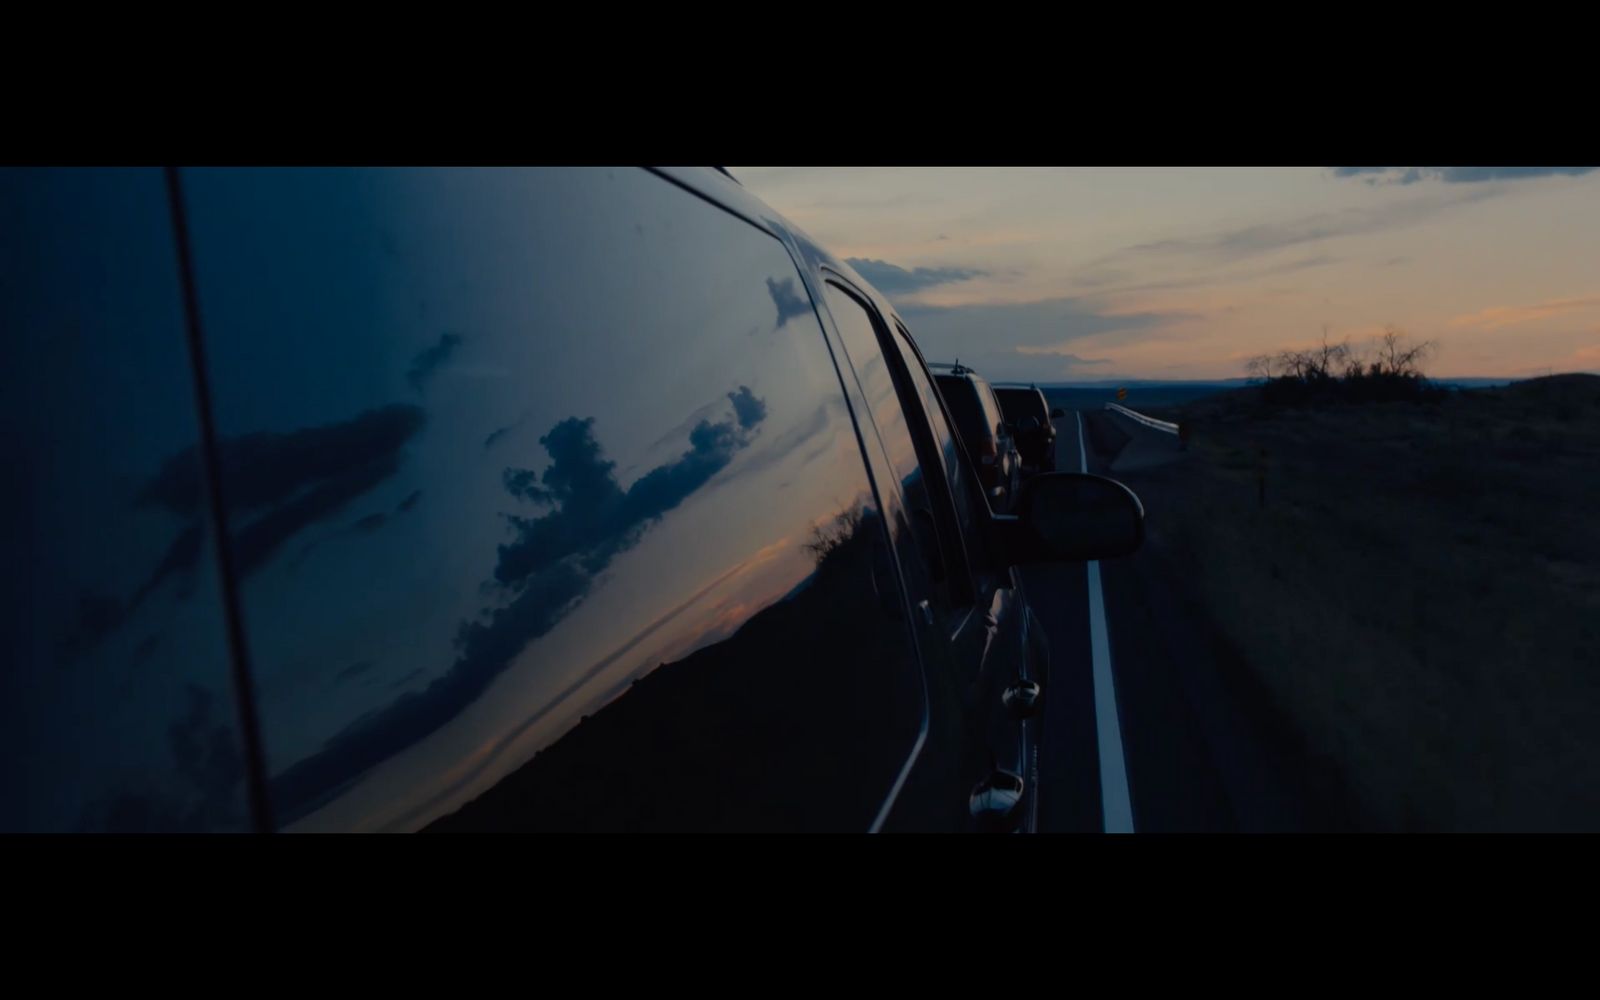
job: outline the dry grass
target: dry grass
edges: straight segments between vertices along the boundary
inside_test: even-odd
[[[1218,627],[1245,658],[1316,754],[1334,761],[1375,828],[1401,830],[1600,830],[1600,474],[1600,377],[1563,376],[1452,397],[1437,404],[1383,404],[1264,414],[1241,392],[1172,411],[1194,423],[1193,458],[1176,471],[1179,501],[1160,512],[1163,541],[1194,581]],[[1264,449],[1268,505],[1257,505],[1257,469]]]

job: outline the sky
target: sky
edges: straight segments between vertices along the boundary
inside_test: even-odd
[[[1455,168],[906,168],[730,167],[742,184],[855,269],[896,305],[931,361],[961,360],[993,379],[1064,381],[1236,378],[1255,354],[1346,340],[1359,349],[1390,327],[1437,345],[1425,370],[1437,378],[1514,378],[1573,371],[1600,372],[1600,169],[1563,167]]]

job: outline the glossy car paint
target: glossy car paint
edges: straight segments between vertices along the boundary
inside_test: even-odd
[[[899,315],[857,275],[715,170],[182,170],[177,216],[158,171],[5,173],[6,271],[5,317],[15,357],[5,404],[25,487],[7,544],[14,612],[6,627],[10,759],[31,760],[7,789],[5,829],[247,829],[262,822],[290,831],[973,829],[968,793],[994,766],[1025,777],[1024,828],[1036,810],[1036,722],[1006,712],[1003,697],[1020,679],[1045,677],[1045,652],[1013,570],[992,568],[952,497],[972,485],[941,411],[942,439],[918,405]],[[239,711],[259,725],[262,808],[249,810],[250,751],[239,737]],[[174,217],[186,224],[196,310],[186,318]],[[236,621],[219,598],[218,554],[231,565]],[[195,409],[197,383],[209,390],[208,437]],[[834,313],[855,307],[852,353]],[[225,640],[231,622],[243,644],[231,659]],[[184,341],[192,318],[201,352]]]
[[[0,321],[7,363],[0,367],[3,465],[11,481],[2,501],[4,616],[0,621],[0,745],[0,829],[12,831],[232,831],[252,828],[246,790],[248,753],[240,738],[205,481],[196,447],[200,434],[180,275],[161,170],[11,170],[0,171]]]

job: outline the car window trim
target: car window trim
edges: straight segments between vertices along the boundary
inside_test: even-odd
[[[890,380],[906,420],[907,431],[911,435],[919,464],[924,467],[924,483],[933,501],[937,542],[944,565],[951,605],[958,608],[976,604],[979,593],[971,557],[955,506],[948,472],[943,463],[942,450],[934,439],[924,411],[921,396],[910,383],[899,348],[892,340],[894,329],[868,295],[847,278],[828,267],[820,267],[825,284],[833,284],[865,309],[890,375]],[[936,383],[932,383],[942,410],[943,402]],[[907,393],[915,397],[908,403]],[[938,471],[937,477],[927,474]]]

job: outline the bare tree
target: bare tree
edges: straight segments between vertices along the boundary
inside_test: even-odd
[[[1264,381],[1268,399],[1280,402],[1306,402],[1320,400],[1418,399],[1438,392],[1427,385],[1422,373],[1422,364],[1437,348],[1435,341],[1408,342],[1403,332],[1389,325],[1384,334],[1362,346],[1352,346],[1347,338],[1331,344],[1326,326],[1319,343],[1308,349],[1286,349],[1274,355],[1264,354],[1246,360],[1246,375]]]
[[[1246,374],[1248,378],[1269,381],[1274,377],[1275,369],[1278,365],[1278,359],[1270,354],[1261,354],[1248,359],[1246,366]]]
[[[1416,378],[1421,376],[1421,364],[1438,347],[1435,341],[1424,341],[1411,344],[1406,344],[1406,335],[1396,327],[1389,325],[1377,343],[1377,359],[1373,364],[1372,374],[1394,377]]]
[[[1350,355],[1350,350],[1347,342],[1328,344],[1328,329],[1325,325],[1320,345],[1309,352],[1310,360],[1307,373],[1309,377],[1319,381],[1333,380],[1343,370]]]
[[[1346,343],[1346,352],[1343,362],[1342,378],[1346,380],[1358,379],[1365,376],[1367,369],[1366,357],[1367,351],[1361,346],[1351,346]]]
[[[1282,377],[1287,377],[1297,380],[1305,380],[1311,368],[1312,358],[1310,354],[1306,352],[1293,350],[1285,350],[1278,355],[1278,366]]]
[[[832,526],[824,525],[813,525],[811,540],[801,544],[802,548],[811,553],[814,559],[819,566],[855,535],[860,528],[865,514],[860,504],[855,504],[834,516]]]

